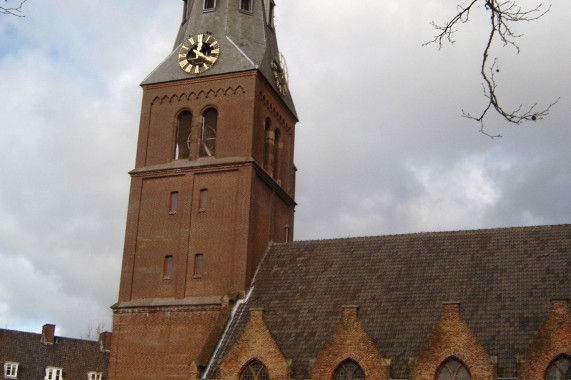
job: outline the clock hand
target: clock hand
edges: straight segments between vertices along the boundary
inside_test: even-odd
[[[217,60],[213,57],[210,57],[205,55],[196,49],[193,49],[193,51],[197,56],[202,58],[206,60],[211,63],[215,62]]]

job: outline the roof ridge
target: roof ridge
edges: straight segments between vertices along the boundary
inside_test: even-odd
[[[520,230],[543,229],[557,227],[571,227],[571,224],[564,223],[560,224],[525,226],[501,227],[477,229],[456,230],[436,231],[425,231],[406,233],[396,233],[384,235],[379,235],[357,236],[352,237],[330,238],[316,239],[300,240],[278,243],[274,243],[275,246],[299,244],[302,243],[317,243],[357,240],[373,240],[381,238],[395,237],[412,236],[444,235],[450,234],[471,233],[494,232]]]
[[[41,338],[42,337],[42,333],[31,332],[27,331],[16,330],[0,328],[0,332],[17,334],[24,335],[36,336]],[[100,342],[97,340],[70,337],[55,335],[55,337],[59,340],[71,341],[86,342],[97,344]]]

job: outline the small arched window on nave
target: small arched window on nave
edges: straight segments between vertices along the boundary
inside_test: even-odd
[[[555,360],[551,363],[546,373],[545,380],[571,380],[571,359],[566,356],[560,356]]]
[[[177,131],[176,135],[175,148],[175,160],[188,159],[190,154],[190,142],[191,136],[192,118],[192,114],[188,111],[184,111],[179,114],[178,119]]]
[[[216,152],[217,124],[218,113],[216,109],[210,108],[204,112],[203,117],[203,124],[201,134],[200,157],[214,157]]]
[[[466,367],[462,363],[455,359],[449,359],[441,365],[436,377],[436,380],[470,380],[470,376],[468,371]]]
[[[240,377],[240,380],[270,380],[269,375],[268,377],[267,371],[263,365],[263,364],[258,361],[254,361],[247,366],[243,371]]]
[[[365,380],[364,374],[362,370],[357,363],[351,360],[347,360],[342,363],[337,369],[334,375],[333,380]]]

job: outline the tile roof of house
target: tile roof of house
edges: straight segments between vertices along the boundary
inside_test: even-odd
[[[340,320],[342,305],[359,305],[361,321],[383,356],[392,359],[391,378],[409,378],[410,360],[416,357],[422,345],[434,328],[442,314],[442,302],[454,300],[461,302],[461,315],[491,356],[498,356],[498,377],[517,377],[516,356],[523,355],[550,312],[550,297],[571,297],[571,225],[547,226],[429,233],[286,243],[271,246],[261,264],[249,297],[238,309],[214,359],[214,363],[219,363],[238,336],[249,318],[249,307],[265,307],[265,321],[286,358],[292,360],[293,378],[306,379],[318,353]],[[211,379],[216,368],[215,364],[205,377]]]
[[[55,344],[44,344],[42,340],[42,334],[0,329],[0,364],[9,361],[19,363],[18,374],[18,380],[36,380],[45,378],[45,367],[63,367],[63,379],[87,379],[87,372],[92,371],[107,373],[109,353],[101,351],[100,343],[95,341],[57,337]]]

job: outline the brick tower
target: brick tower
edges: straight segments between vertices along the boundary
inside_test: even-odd
[[[228,316],[230,300],[245,291],[269,242],[281,242],[293,239],[295,170],[293,159],[296,112],[288,89],[285,63],[279,52],[273,22],[274,0],[184,0],[183,20],[172,53],[142,82],[143,96],[135,170],[130,171],[131,183],[119,299],[114,306],[113,341],[109,374],[109,379],[193,378],[205,366]]]

